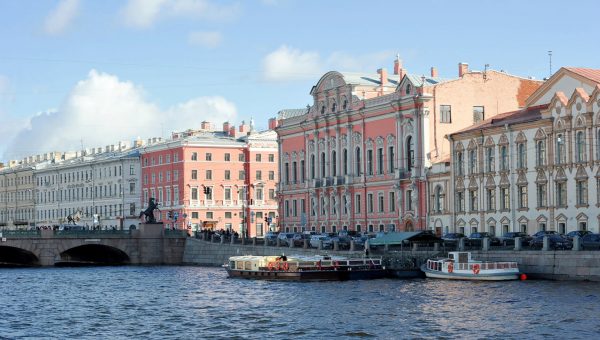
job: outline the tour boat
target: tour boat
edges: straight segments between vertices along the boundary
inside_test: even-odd
[[[430,259],[420,267],[427,277],[434,278],[464,280],[486,280],[490,281],[511,280],[519,279],[521,276],[516,262],[485,262],[473,260],[470,252],[448,252],[448,258],[434,259]]]
[[[387,271],[383,265],[381,258],[349,258],[337,256],[301,256],[297,255],[287,256],[254,256],[248,255],[230,257],[228,263],[224,265],[228,273],[229,277],[240,278],[274,280],[309,281],[331,281],[373,279],[387,277]]]

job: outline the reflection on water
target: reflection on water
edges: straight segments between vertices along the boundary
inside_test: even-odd
[[[224,270],[217,268],[189,267],[105,267],[99,268],[0,269],[0,337],[67,338],[112,338],[192,339],[203,338],[320,338],[343,337],[410,338],[420,337],[437,338],[543,338],[597,338],[600,330],[599,284],[591,283],[536,281],[491,283],[487,282],[466,282],[423,279],[301,283],[256,281],[227,279]]]

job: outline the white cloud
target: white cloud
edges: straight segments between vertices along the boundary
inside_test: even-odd
[[[196,31],[198,32],[191,32],[188,37],[188,42],[193,45],[198,45],[203,46],[209,48],[214,48],[221,44],[222,36],[220,32]]]
[[[284,45],[265,56],[263,60],[263,77],[269,81],[290,81],[306,79],[313,79],[322,75],[324,71],[328,71],[332,70],[356,72],[375,73],[377,69],[387,65],[391,66],[394,59],[394,55],[393,51],[382,51],[357,55],[353,55],[346,52],[338,51],[332,53],[324,59],[316,52],[306,52]]]
[[[313,78],[320,73],[322,65],[318,52],[304,52],[284,45],[269,54],[263,59],[263,75],[266,80],[273,81],[282,81],[304,79],[308,79]]]
[[[127,25],[139,28],[146,28],[151,27],[157,20],[173,17],[185,17],[217,21],[230,20],[238,16],[241,8],[237,2],[230,5],[225,5],[215,4],[208,0],[129,0],[125,7],[121,9],[121,17]]]
[[[31,118],[28,125],[17,133],[4,156],[15,158],[51,151],[80,150],[82,140],[85,147],[97,147],[123,140],[132,140],[138,136],[145,138],[159,136],[169,137],[171,131],[179,131],[191,128],[197,128],[204,119],[217,124],[227,120],[233,121],[238,113],[234,104],[219,96],[199,97],[163,110],[145,98],[143,89],[127,81],[121,81],[116,76],[92,70],[87,77],[76,85],[58,109],[38,114]]]
[[[78,13],[79,9],[79,0],[62,0],[50,14],[46,18],[44,25],[44,33],[51,35],[57,35],[63,33],[69,26]]]

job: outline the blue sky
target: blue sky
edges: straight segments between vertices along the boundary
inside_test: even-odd
[[[254,118],[257,128],[264,128],[268,119],[284,108],[301,108],[312,102],[308,92],[322,74],[330,70],[370,72],[384,66],[391,71],[395,55],[399,54],[406,69],[411,73],[428,74],[430,66],[437,66],[441,77],[456,77],[458,62],[469,62],[471,69],[483,69],[485,64],[517,75],[543,78],[549,75],[548,50],[553,50],[553,71],[562,66],[600,68],[596,18],[600,5],[593,1],[359,1],[274,0],[236,1],[190,0],[87,1],[83,0],[41,1],[0,1],[0,161],[47,152],[103,146],[117,141],[168,135],[172,131],[198,127],[203,119],[219,124],[226,120],[237,123]]]

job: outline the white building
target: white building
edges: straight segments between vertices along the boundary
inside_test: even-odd
[[[138,149],[132,148],[125,142],[118,145],[111,145],[103,149],[99,148],[78,157],[66,160],[48,161],[37,164],[34,171],[36,200],[35,209],[35,221],[37,226],[50,226],[66,223],[69,215],[78,215],[78,224],[85,225],[92,227],[126,229],[133,225],[137,227],[139,221],[138,216],[141,209],[140,199],[141,195],[140,175],[141,171],[139,153]]]

